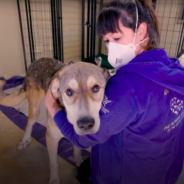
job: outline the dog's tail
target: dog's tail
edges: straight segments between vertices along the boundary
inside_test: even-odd
[[[6,82],[6,79],[2,77],[0,77],[0,105],[8,106],[12,107],[19,104],[20,103],[24,100],[25,100],[26,96],[26,94],[23,88],[22,88],[17,92],[10,94],[5,94],[3,91],[3,87]]]

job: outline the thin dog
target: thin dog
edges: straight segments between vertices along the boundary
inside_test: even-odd
[[[49,86],[51,87],[51,92],[54,98],[58,101],[60,105],[64,107],[67,113],[67,117],[70,123],[73,124],[76,133],[80,135],[94,133],[98,131],[100,125],[99,112],[103,98],[106,83],[109,77],[109,73],[105,70],[100,68],[96,65],[82,62],[78,62],[73,64],[65,64],[57,60],[49,58],[42,58],[32,63],[28,69],[23,86],[18,92],[11,94],[5,94],[2,90],[6,80],[0,79],[0,104],[3,105],[12,107],[20,103],[26,99],[28,100],[29,109],[28,116],[28,120],[24,135],[17,148],[19,151],[25,148],[31,143],[31,138],[32,128],[39,115],[40,109],[40,103],[44,98]],[[63,136],[47,112],[47,127],[46,140],[50,163],[50,177],[49,184],[60,184],[57,156],[57,149],[59,141]],[[81,164],[82,160],[80,149],[74,146],[74,155],[75,161],[78,166]]]

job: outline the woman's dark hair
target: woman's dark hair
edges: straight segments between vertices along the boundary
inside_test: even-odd
[[[102,10],[98,18],[97,23],[97,32],[98,34],[101,38],[109,32],[114,33],[118,31],[122,32],[121,31],[119,25],[119,20],[121,21],[124,26],[130,28],[134,31],[135,31],[136,25],[136,7],[137,5],[138,13],[138,27],[143,22],[147,24],[147,30],[149,38],[148,43],[146,50],[148,50],[158,48],[158,46],[160,39],[159,31],[158,26],[158,21],[154,11],[154,6],[151,1],[147,0],[114,0],[106,5]]]

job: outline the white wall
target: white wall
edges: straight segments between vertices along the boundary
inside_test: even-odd
[[[17,1],[15,0],[0,0],[0,76],[7,75],[7,77],[9,77],[25,73],[24,64],[23,52],[22,48],[21,37],[19,22],[17,5]]]

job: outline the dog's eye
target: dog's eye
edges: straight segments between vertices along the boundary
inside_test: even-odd
[[[72,89],[68,89],[67,88],[66,93],[68,96],[72,96],[74,92]]]
[[[97,93],[99,91],[100,87],[101,86],[95,85],[92,87],[92,92],[95,93]]]

